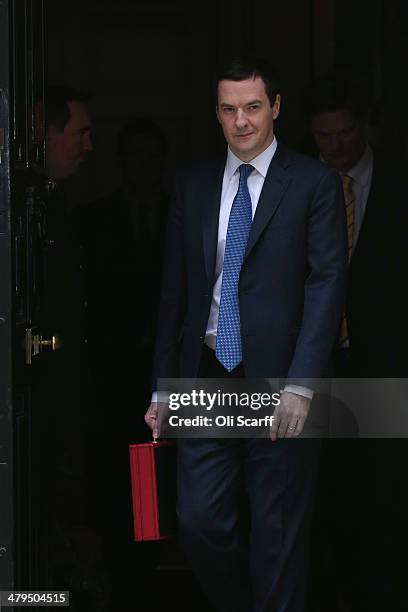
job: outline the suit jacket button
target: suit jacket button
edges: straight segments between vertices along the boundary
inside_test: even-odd
[[[202,336],[200,336],[200,340],[203,341],[204,339],[204,337]]]

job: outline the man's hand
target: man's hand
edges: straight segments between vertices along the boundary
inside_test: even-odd
[[[283,391],[280,398],[280,403],[275,409],[274,414],[274,418],[270,433],[270,437],[274,441],[278,438],[290,438],[299,436],[303,429],[309,410],[311,399],[298,394]]]
[[[146,423],[152,431],[153,438],[156,439],[160,437],[161,424],[163,423],[163,418],[165,417],[166,411],[168,408],[168,404],[161,402],[152,402],[149,407],[145,415],[145,421]]]

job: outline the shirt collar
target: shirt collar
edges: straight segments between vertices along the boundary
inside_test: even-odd
[[[255,170],[265,178],[270,164],[277,148],[277,141],[275,136],[272,142],[265,150],[252,160],[249,162],[244,162],[235,155],[228,146],[228,153],[225,171],[227,178],[230,179],[238,169],[241,164],[246,163],[250,163],[255,169]]]
[[[346,174],[349,176],[355,181],[363,186],[367,185],[370,179],[372,169],[373,161],[373,153],[372,149],[368,143],[363,154],[359,160]]]

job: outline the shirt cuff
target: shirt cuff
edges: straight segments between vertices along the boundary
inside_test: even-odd
[[[151,403],[168,403],[169,398],[169,394],[166,392],[153,392],[152,395],[151,399]]]
[[[300,395],[309,399],[312,400],[314,392],[310,389],[309,388],[297,385],[289,384],[290,385],[285,385],[284,391]]]

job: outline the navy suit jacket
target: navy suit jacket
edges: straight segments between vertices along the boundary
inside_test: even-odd
[[[307,380],[324,376],[337,334],[344,305],[347,271],[347,245],[344,204],[341,182],[337,174],[319,162],[279,145],[269,167],[253,221],[239,280],[239,300],[244,371],[247,377],[285,378],[300,384],[308,384]],[[213,291],[222,182],[225,163],[224,159],[220,164],[203,164],[178,176],[168,228],[154,373],[155,378],[195,377],[198,373]]]

